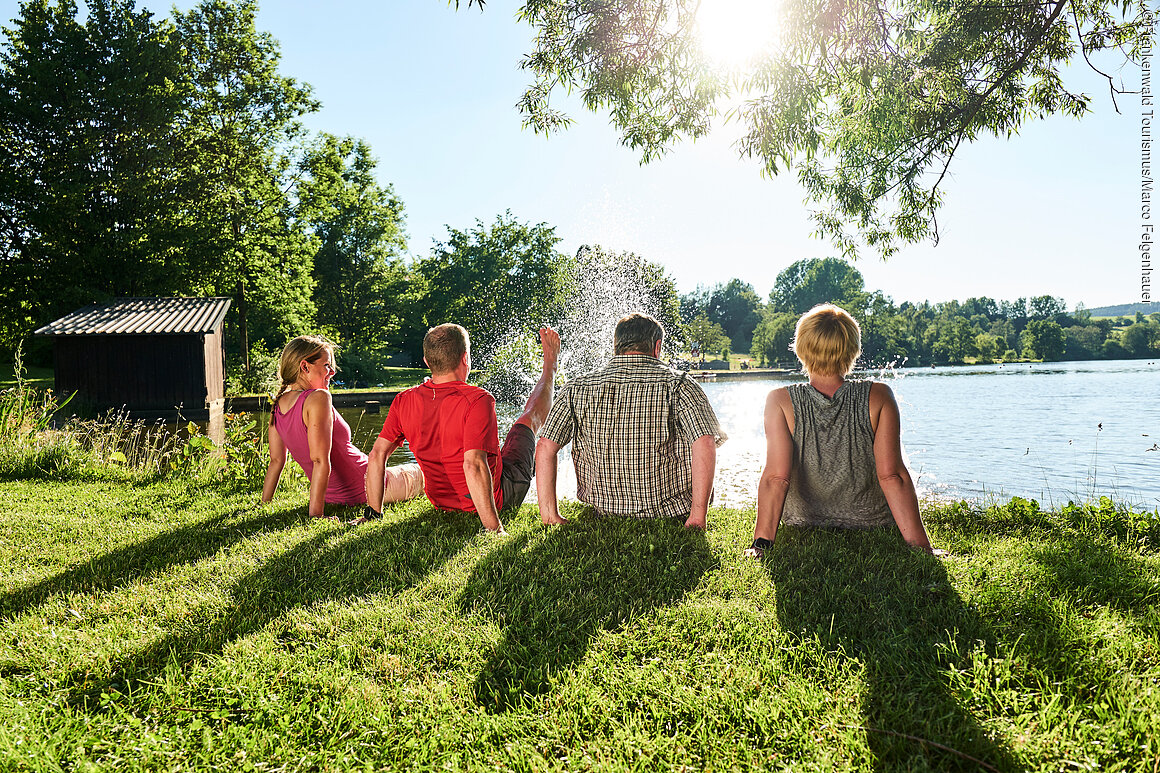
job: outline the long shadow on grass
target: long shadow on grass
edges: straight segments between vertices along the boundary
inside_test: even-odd
[[[397,592],[415,585],[460,551],[479,530],[478,522],[458,514],[425,511],[399,522],[370,524],[352,531],[344,527],[331,527],[266,560],[256,570],[237,581],[229,591],[230,602],[226,610],[192,610],[176,630],[119,659],[100,673],[76,672],[67,679],[73,686],[70,704],[91,707],[103,690],[130,691],[160,675],[171,661],[181,666],[218,655],[229,643],[261,629],[290,610],[322,602],[363,597],[380,592]],[[281,646],[291,651],[301,643],[294,636],[279,638]]]
[[[301,520],[301,516],[290,509],[238,519],[239,512],[224,512],[206,519],[160,533],[139,542],[123,546],[73,566],[59,573],[27,586],[0,595],[0,618],[12,618],[58,594],[75,592],[88,593],[107,591],[129,584],[147,575],[163,572],[179,565],[193,563],[252,536],[268,531],[283,529]]]
[[[979,770],[981,766],[953,753],[913,740],[919,738],[942,744],[1005,771],[1021,769],[1009,751],[987,737],[975,717],[952,695],[943,672],[952,664],[965,669],[964,657],[979,639],[991,645],[991,636],[980,619],[961,601],[939,559],[909,550],[895,534],[887,532],[835,532],[786,528],[778,534],[778,546],[764,560],[775,586],[778,624],[790,641],[802,646],[816,640],[831,656],[856,659],[864,668],[866,684],[862,724],[878,770]]]
[[[523,698],[548,693],[554,680],[585,656],[592,639],[602,631],[617,631],[656,608],[677,603],[715,563],[703,532],[687,530],[676,520],[601,519],[594,516],[576,519],[567,526],[517,537],[479,561],[468,581],[460,601],[462,609],[492,617],[504,630],[503,638],[476,679],[475,694],[479,705],[498,713],[519,705]]]

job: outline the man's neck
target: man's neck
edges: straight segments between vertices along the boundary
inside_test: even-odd
[[[467,367],[461,367],[453,370],[437,374],[433,372],[430,377],[430,381],[435,384],[455,382],[465,382],[468,375]]]
[[[637,351],[627,351],[614,356],[623,357],[627,356],[640,357],[645,357],[653,359],[658,359],[650,353],[643,352]]]

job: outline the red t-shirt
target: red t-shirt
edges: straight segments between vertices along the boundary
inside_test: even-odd
[[[471,450],[485,450],[492,475],[496,508],[503,508],[500,475],[502,471],[494,397],[484,389],[458,381],[438,383],[428,380],[399,394],[393,400],[379,437],[395,443],[406,440],[424,475],[424,489],[431,503],[438,508],[476,512],[476,506],[471,499],[463,469],[464,452]]]

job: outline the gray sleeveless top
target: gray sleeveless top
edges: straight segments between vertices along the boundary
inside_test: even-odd
[[[870,528],[893,524],[893,519],[877,478],[873,449],[873,432],[870,421],[869,400],[872,381],[846,381],[832,398],[828,398],[808,384],[795,384],[788,387],[794,413],[794,460],[781,523],[796,525],[847,528]]]

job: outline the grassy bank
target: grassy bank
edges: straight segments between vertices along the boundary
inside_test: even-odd
[[[49,368],[25,366],[22,372],[23,381],[30,386],[40,388],[51,388],[53,384],[53,370]],[[6,363],[0,362],[0,389],[12,388],[18,385],[15,368],[11,362]]]
[[[581,513],[567,528],[544,530],[529,506],[509,522],[510,537],[484,536],[473,520],[412,503],[389,510],[384,521],[358,528],[306,520],[302,484],[289,485],[270,506],[260,506],[253,492],[183,482],[6,481],[0,553],[0,770],[490,770],[683,769],[904,770],[1154,770],[1160,759],[1160,528],[1155,515],[1133,515],[1106,504],[1048,514],[1021,500],[987,511],[959,505],[925,511],[934,539],[954,555],[942,561],[908,551],[891,535],[813,533],[786,528],[764,563],[742,559],[753,513],[713,510],[707,534],[687,533],[675,523],[602,521]]]

